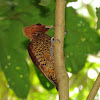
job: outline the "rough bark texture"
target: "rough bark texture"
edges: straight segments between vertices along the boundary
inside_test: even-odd
[[[65,10],[66,0],[56,0],[56,4],[55,17],[55,34],[54,38],[55,40],[57,39],[60,41],[56,41],[54,44],[54,60],[56,75],[57,80],[58,84],[59,98],[59,100],[69,100],[69,78],[65,68],[64,57],[64,52],[63,50],[64,46],[63,48],[64,44],[64,36],[65,20]]]

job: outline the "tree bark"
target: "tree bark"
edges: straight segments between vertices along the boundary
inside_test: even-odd
[[[66,0],[56,0],[56,4],[55,17],[55,34],[54,39],[57,40],[56,39],[60,41],[57,41],[54,43],[54,62],[56,74],[58,85],[59,96],[59,100],[69,100],[69,78],[65,68],[64,52],[64,46],[63,48],[64,44],[64,38],[65,22],[65,12]]]

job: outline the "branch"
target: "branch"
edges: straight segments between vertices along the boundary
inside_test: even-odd
[[[96,95],[98,90],[100,86],[100,72],[91,90],[87,98],[87,100],[94,100],[95,95]]]
[[[63,47],[64,43],[64,36],[65,20],[65,10],[66,0],[56,0],[56,4],[55,17],[55,34],[54,39],[56,39],[60,40],[60,42],[58,41],[54,43],[54,62],[56,74],[57,81],[58,83],[59,99],[60,100],[69,100],[69,78],[65,68],[64,51]]]

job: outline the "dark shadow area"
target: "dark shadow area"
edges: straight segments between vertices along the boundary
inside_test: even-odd
[[[30,40],[28,39],[22,42],[22,44],[24,49],[28,49],[28,45],[30,42]]]
[[[37,1],[31,0],[32,4],[34,4],[34,6],[36,6],[39,10],[40,8],[41,14],[40,12],[40,16],[44,17],[49,16],[50,9],[48,7],[39,5],[40,1],[41,0],[35,0]]]

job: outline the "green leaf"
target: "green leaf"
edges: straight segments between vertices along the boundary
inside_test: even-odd
[[[67,3],[74,2],[78,1],[76,0],[66,0]]]
[[[8,1],[0,0],[0,14],[2,14],[10,10],[10,5],[6,2]]]
[[[6,16],[6,17],[10,15],[12,12],[12,10],[13,12],[16,6],[17,6],[17,2],[15,2],[12,0],[0,0],[0,15],[2,16]]]
[[[26,52],[23,45],[24,37],[22,32],[22,28],[23,26],[20,22],[12,20],[13,21],[9,20],[2,20],[0,23],[0,28],[1,26],[0,33],[0,63],[2,70],[3,70],[6,77],[9,85],[13,90],[16,94],[18,97],[22,98],[26,98],[30,88],[29,73],[28,65],[27,64],[25,59],[26,57]]]
[[[44,7],[39,4],[40,2],[40,0],[35,1],[31,1],[31,4],[29,0],[25,0],[23,3],[21,0],[16,0],[14,1],[18,4],[17,5],[14,9],[14,10],[11,11],[14,13],[10,13],[10,17],[9,16],[8,19],[10,18],[9,22],[9,23],[5,20],[5,24],[6,23],[8,23],[9,26],[9,29],[7,28],[8,31],[10,28],[10,32],[8,33],[11,33],[10,39],[7,35],[8,38],[7,43],[8,41],[11,43],[7,44],[7,45],[5,43],[4,47],[4,49],[6,45],[7,47],[6,48],[10,48],[9,47],[9,44],[12,44],[12,47],[11,48],[17,48],[18,52],[13,52],[13,50],[11,51],[12,55],[13,53],[18,55],[19,58],[21,54],[17,54],[20,52],[21,52],[23,56],[23,61],[26,57],[25,53],[26,54],[23,50],[24,50],[28,47],[27,46],[26,42],[28,43],[25,38],[22,32],[20,37],[20,34],[19,36],[13,36],[16,34],[17,35],[22,31],[22,26],[20,27],[20,24],[24,24],[23,25],[26,26],[37,23],[41,23],[49,25],[54,25],[54,21],[55,9],[55,3],[56,2],[52,1],[49,3],[51,4],[46,7]],[[38,72],[39,79],[42,85],[46,88],[50,90],[51,89],[54,87],[46,78],[45,79],[43,75],[41,78],[41,72]],[[20,31],[20,32],[16,32],[16,28],[20,28]],[[19,21],[20,23],[19,25],[19,23],[15,25],[15,21],[16,22]],[[15,90],[16,89],[12,89],[16,92],[16,94],[19,96]],[[19,61],[16,60],[16,65]],[[4,25],[5,28],[8,25]],[[6,35],[2,36],[5,38]],[[52,35],[52,34],[54,35],[53,33],[49,33]],[[12,23],[11,27],[10,24],[10,23]],[[24,45],[19,45],[19,44],[23,44]],[[8,51],[9,53],[11,49]],[[7,53],[5,56],[8,55]],[[16,39],[17,41],[17,42],[15,41]],[[27,78],[26,78],[27,80],[29,79]],[[21,92],[20,95],[21,97]],[[13,19],[13,23],[12,21]],[[13,34],[14,32],[15,34]],[[11,55],[10,53],[9,55]],[[21,59],[20,61],[22,61]],[[7,74],[6,76],[8,76]],[[51,21],[48,21],[49,20]],[[26,45],[26,48],[25,47]],[[27,70],[28,72],[28,69]],[[13,76],[13,73],[12,74]]]
[[[50,4],[51,0],[41,0],[41,2],[39,4],[43,6],[46,6]]]
[[[53,89],[54,87],[54,85],[42,74],[36,66],[35,65],[36,72],[41,84],[43,85],[43,87],[49,90]]]
[[[86,6],[88,11],[91,17],[92,16],[94,19],[96,17],[93,7],[91,5],[87,4]]]
[[[71,72],[74,73],[76,73],[84,67],[88,54],[96,54],[100,49],[100,38],[95,30],[91,28],[90,27],[86,20],[83,18],[78,16],[74,9],[70,8],[67,8],[66,13],[66,22],[67,26],[66,24],[67,34],[65,40],[65,59],[66,69]]]
[[[97,28],[98,29],[100,29],[100,8],[96,8],[96,16],[98,17]]]
[[[36,1],[34,0],[30,2],[29,0],[27,2],[27,0],[23,2],[19,0],[15,0],[15,1],[17,4],[17,5],[14,9],[13,13],[11,13],[10,18],[15,20],[17,19],[21,21],[24,25],[25,26],[26,26],[37,23],[42,23],[48,25],[54,25],[55,19],[55,1],[51,1],[50,4],[51,5],[46,6],[42,6],[38,3],[40,3],[40,0],[36,0]],[[51,21],[48,21],[49,20]]]

